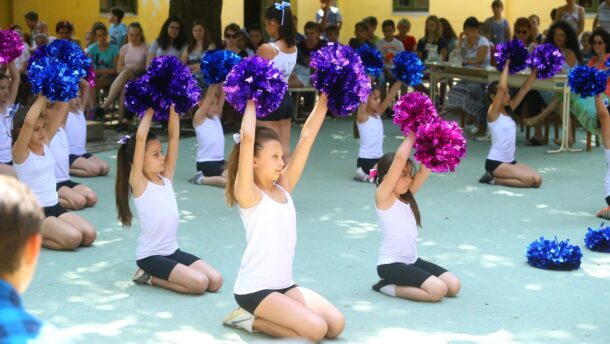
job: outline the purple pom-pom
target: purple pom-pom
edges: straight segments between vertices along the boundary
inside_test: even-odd
[[[146,73],[139,78],[131,81],[125,87],[125,105],[129,110],[142,116],[148,108],[152,108],[154,111],[153,119],[159,121],[167,120],[169,116],[169,110],[172,104],[177,113],[184,113],[191,109],[198,101],[200,97],[200,90],[188,67],[183,64],[174,56],[167,55],[154,58],[147,69]]]
[[[568,83],[574,93],[579,94],[581,98],[587,98],[604,92],[606,88],[607,74],[604,70],[598,70],[592,67],[584,66],[577,66],[570,70],[568,77]]]
[[[24,52],[25,46],[21,37],[16,31],[10,30],[0,30],[0,64],[5,64],[19,57]]]
[[[32,93],[37,93],[41,92],[51,101],[67,101],[76,97],[80,80],[86,76],[86,70],[91,62],[85,55],[82,50],[76,43],[66,40],[55,40],[49,45],[39,47],[33,54],[28,63],[28,75],[32,88]]]
[[[91,88],[95,87],[96,74],[95,73],[93,64],[90,64],[89,68],[87,70],[86,80]]]
[[[534,50],[527,59],[527,65],[531,68],[538,68],[537,77],[539,79],[546,79],[551,78],[561,71],[563,65],[565,60],[563,55],[557,47],[550,43],[543,43],[535,48]]]
[[[210,85],[223,82],[233,67],[235,65],[240,61],[241,57],[230,50],[216,50],[207,53],[202,57],[201,66],[201,70],[204,76],[206,83]]]
[[[455,121],[448,122],[440,118],[437,118],[429,123],[422,124],[417,130],[414,148],[417,150],[413,157],[434,172],[453,172],[466,153],[466,141],[463,136],[462,130]]]
[[[312,53],[310,66],[315,69],[311,77],[312,83],[315,88],[328,96],[328,107],[331,112],[337,115],[347,115],[351,112],[357,109],[360,103],[366,102],[371,89],[370,82],[365,72],[364,67],[360,58],[351,47],[336,43],[328,43],[326,46]]]
[[[604,224],[602,223],[599,229],[595,229],[589,228],[584,239],[586,247],[594,251],[605,252],[610,253],[610,227],[604,227]]]
[[[538,268],[552,270],[572,270],[580,268],[582,254],[580,249],[578,246],[569,244],[569,240],[558,242],[556,236],[554,241],[544,239],[544,237],[540,237],[540,239],[530,243],[526,251],[526,256],[528,264]]]
[[[395,66],[393,72],[397,80],[401,81],[405,84],[411,86],[416,86],[422,83],[424,69],[425,71],[425,66],[419,58],[414,52],[404,51],[394,57],[393,61]]]
[[[382,55],[376,47],[366,44],[362,44],[356,51],[360,57],[363,64],[368,75],[375,77],[379,75],[383,70],[384,65]]]
[[[226,93],[226,100],[239,112],[243,114],[248,100],[253,100],[256,106],[256,114],[258,118],[263,117],[275,111],[279,107],[287,89],[287,85],[283,78],[282,72],[273,66],[272,62],[257,55],[243,59],[234,66],[226,78],[224,89]]]
[[[407,136],[411,130],[416,133],[419,127],[423,124],[429,123],[439,117],[438,116],[436,109],[431,99],[421,92],[415,92],[411,93],[408,93],[399,98],[394,107],[395,114],[393,120],[394,124],[400,127],[403,134]]]
[[[497,45],[494,55],[497,63],[496,67],[499,71],[503,70],[507,60],[510,59],[509,74],[514,74],[524,70],[527,66],[528,51],[520,39],[514,39]]]

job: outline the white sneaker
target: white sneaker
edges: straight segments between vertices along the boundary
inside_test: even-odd
[[[369,176],[363,171],[361,167],[358,167],[353,178],[354,180],[364,182],[369,182]]]
[[[475,137],[475,140],[480,142],[491,141],[491,138],[490,133],[488,130],[484,135]]]
[[[196,174],[188,180],[190,183],[197,184],[201,184],[201,180],[202,181],[204,176],[203,175],[201,171],[198,171],[197,174]]]
[[[240,328],[250,333],[254,333],[253,327],[252,329],[255,316],[242,308],[239,307],[233,311],[226,316],[223,320],[223,324],[227,326],[231,326],[236,328]]]
[[[138,284],[145,284],[152,285],[152,276],[148,273],[141,269],[138,269],[132,278],[132,281]]]
[[[473,135],[474,135],[478,134],[480,130],[479,129],[478,127],[473,125],[473,127],[469,129],[469,132]]]

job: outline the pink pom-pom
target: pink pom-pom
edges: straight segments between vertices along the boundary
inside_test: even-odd
[[[438,115],[435,106],[430,98],[421,92],[406,93],[398,100],[394,106],[394,110],[395,114],[393,119],[394,123],[401,128],[402,133],[407,136],[411,130],[416,133],[419,127],[424,124],[432,121],[438,118]]]
[[[466,153],[466,141],[463,136],[462,130],[455,121],[449,122],[438,118],[431,122],[423,124],[417,130],[414,147],[417,151],[414,155],[415,160],[423,164],[434,172],[453,172]]]
[[[88,69],[87,71],[86,80],[91,88],[94,88],[95,86],[96,75],[95,73],[93,64],[91,64]]]
[[[6,64],[20,56],[21,56],[25,48],[25,46],[21,37],[18,33],[12,30],[0,30],[0,64]]]

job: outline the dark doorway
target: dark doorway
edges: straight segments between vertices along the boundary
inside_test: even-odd
[[[253,28],[253,27],[262,28],[263,26],[261,22],[261,18],[262,8],[264,0],[244,0],[244,25],[246,29]]]

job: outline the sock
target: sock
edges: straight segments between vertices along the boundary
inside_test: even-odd
[[[384,294],[389,296],[396,297],[395,289],[396,285],[394,284],[391,284],[381,287],[379,291]]]

